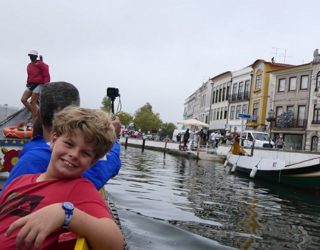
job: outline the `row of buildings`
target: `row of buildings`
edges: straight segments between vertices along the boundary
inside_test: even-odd
[[[280,134],[284,137],[286,148],[295,150],[320,151],[320,55],[317,48],[313,55],[313,60],[309,63],[298,65],[292,65],[276,63],[272,60],[271,62],[259,59],[255,61],[250,65],[240,70],[224,72],[211,78],[185,100],[184,107],[184,119],[195,118],[210,125],[209,130],[232,131],[240,132],[243,128],[270,132],[272,138],[277,138]],[[290,114],[289,121],[283,122],[286,114]],[[240,118],[244,116],[249,118]]]

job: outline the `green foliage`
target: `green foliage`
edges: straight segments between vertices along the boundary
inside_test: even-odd
[[[123,111],[118,114],[118,115],[122,125],[125,125],[127,127],[133,120],[133,115],[132,117],[129,113],[125,112],[124,113]]]
[[[135,115],[134,122],[136,129],[141,129],[142,132],[146,133],[149,131],[153,132],[151,133],[156,133],[159,129],[162,123],[162,122],[159,117],[159,114],[153,113],[151,104],[150,103],[146,103],[146,104],[136,111]]]
[[[176,126],[172,123],[163,123],[161,127],[161,131],[159,133],[160,138],[164,138],[168,136],[168,138],[172,138],[174,130],[176,129]]]
[[[107,112],[111,112],[112,110],[112,104],[111,99],[107,96],[105,96],[102,101],[102,105],[104,105],[100,108],[103,110]]]

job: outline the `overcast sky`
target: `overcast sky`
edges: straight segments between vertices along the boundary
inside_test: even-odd
[[[160,113],[160,118],[165,122],[175,122],[182,119],[184,103],[185,99],[211,77],[229,70],[238,70],[250,64],[257,59],[270,60],[274,55],[277,62],[285,62],[289,64],[300,64],[310,62],[313,58],[313,49],[320,48],[319,15],[320,0],[271,0],[267,1],[247,0],[115,0],[20,0],[0,1],[1,62],[0,81],[2,94],[0,104],[21,107],[20,98],[25,88],[26,74],[26,66],[29,62],[28,51],[34,49],[44,56],[44,61],[50,65],[51,81],[66,80],[79,87],[82,107],[100,108],[102,99],[106,94],[107,87],[117,87],[120,91],[123,111],[133,114],[139,108],[148,102],[152,105],[154,112]]]

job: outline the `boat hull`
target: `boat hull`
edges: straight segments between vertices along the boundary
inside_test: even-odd
[[[229,154],[227,156],[227,163],[230,167],[231,172],[244,174],[249,177],[263,179],[268,181],[272,181],[277,183],[290,185],[304,188],[320,190],[320,159],[318,158],[308,160],[294,164],[290,165],[285,165],[285,161],[281,160],[268,159],[256,157],[245,156],[241,156]]]

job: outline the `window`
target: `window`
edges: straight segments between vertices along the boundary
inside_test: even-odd
[[[260,74],[256,76],[255,89],[261,89],[262,83],[262,75]]]
[[[250,80],[246,80],[245,82],[244,91],[244,97],[246,100],[249,96],[250,88]]]
[[[221,108],[220,111],[220,121],[223,117],[223,108]]]
[[[276,117],[279,117],[283,112],[283,107],[282,106],[278,106],[277,108],[276,106]]]
[[[296,82],[297,78],[295,77],[291,77],[289,80],[289,91],[293,91],[296,90]]]
[[[228,107],[225,107],[224,110],[224,119],[227,119]]]
[[[212,104],[214,104],[215,98],[215,91],[213,91],[212,98]]]
[[[237,94],[237,83],[234,83],[233,86],[233,90],[232,94],[235,95]]]
[[[318,144],[319,139],[318,138],[317,136],[313,136],[311,140],[311,151],[313,152],[317,152]]]
[[[252,112],[253,116],[255,116],[256,120],[258,119],[259,109],[259,103],[257,102],[253,104],[253,114]]]
[[[223,102],[225,99],[225,92],[226,88],[224,87],[223,87],[222,100]]]
[[[234,118],[235,110],[235,106],[231,106],[230,113],[230,120],[233,120]]]
[[[248,110],[248,104],[244,104],[242,107],[242,114],[247,114]]]
[[[216,120],[219,120],[219,109],[217,109],[216,112]]]
[[[312,123],[316,124],[320,124],[320,109],[315,103],[314,108],[313,119]]]
[[[218,100],[218,96],[219,92],[217,88],[216,90],[216,96],[215,101],[217,104]]]
[[[213,116],[213,120],[217,119],[216,118],[216,109],[214,109]]]
[[[307,89],[308,87],[308,82],[309,76],[307,75],[303,75],[302,77],[301,75],[300,84],[300,89],[303,90]]]
[[[285,90],[285,79],[279,79],[278,86],[278,92],[284,92]]]
[[[300,106],[298,106],[298,124],[296,124],[300,127],[303,127],[304,125],[305,114],[306,110],[306,106],[302,105]]]
[[[291,111],[294,112],[294,106],[290,106],[292,105],[288,106],[287,107],[287,111]]]
[[[226,100],[228,100],[230,92],[230,88],[231,87],[227,86],[227,91]]]
[[[241,105],[237,105],[236,107],[236,111],[235,118],[238,119],[239,119],[239,115],[241,111]]]
[[[220,88],[219,91],[219,102],[221,102],[221,99],[222,95],[221,97],[222,93],[222,88]]]
[[[238,95],[239,99],[243,99],[241,97],[243,96],[244,86],[243,87],[243,82],[240,82],[239,84]]]

